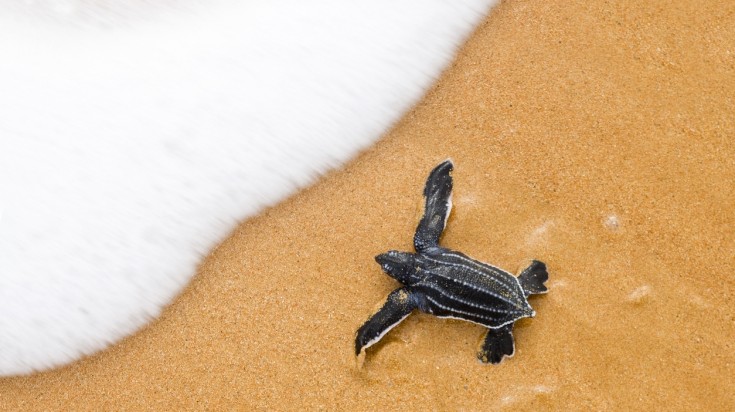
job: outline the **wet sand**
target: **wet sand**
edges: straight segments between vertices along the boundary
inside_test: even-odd
[[[427,97],[371,150],[311,188],[242,225],[204,261],[195,280],[152,325],[109,350],[54,372],[0,380],[0,410],[340,409],[464,410],[612,409],[735,410],[732,380],[735,373],[735,51],[735,3],[707,2],[705,6],[682,0],[670,2],[505,1],[495,9],[462,51],[457,60]],[[484,332],[479,325],[414,314],[370,350],[363,369],[357,370],[353,349],[354,332],[398,283],[382,273],[372,257],[388,249],[408,250],[421,210],[421,190],[428,171],[447,156],[456,161],[454,207],[442,244],[516,272],[533,257],[548,263],[550,293],[530,299],[538,317],[516,323],[516,355],[498,366],[480,364],[474,356]]]

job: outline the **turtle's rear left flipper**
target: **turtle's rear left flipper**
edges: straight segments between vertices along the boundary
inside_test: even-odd
[[[439,239],[446,225],[446,222],[452,206],[451,201],[451,196],[453,183],[451,175],[453,168],[453,163],[449,159],[434,168],[431,172],[428,178],[424,189],[425,205],[425,209],[424,214],[417,228],[414,238],[414,244],[416,251],[421,252],[438,246]]]
[[[489,329],[484,342],[482,348],[478,354],[478,359],[484,363],[489,363],[497,364],[501,362],[504,356],[512,357],[514,353],[514,340],[512,334],[513,323],[509,324],[497,329]]]

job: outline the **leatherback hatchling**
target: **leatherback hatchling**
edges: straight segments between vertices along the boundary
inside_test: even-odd
[[[452,177],[453,163],[448,159],[431,170],[424,189],[425,211],[414,236],[414,246],[417,253],[393,251],[378,255],[375,259],[386,273],[405,285],[390,293],[385,303],[357,332],[355,344],[356,355],[375,343],[416,309],[441,318],[461,319],[487,327],[488,331],[477,357],[483,362],[499,363],[505,357],[514,355],[514,345],[512,330],[514,322],[525,317],[535,317],[535,312],[527,301],[528,295],[545,293],[547,289],[543,283],[549,278],[545,264],[535,260],[516,277],[500,268],[474,260],[463,254],[440,246],[439,239],[445,227],[451,208]]]

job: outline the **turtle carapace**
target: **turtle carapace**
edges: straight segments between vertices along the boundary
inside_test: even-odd
[[[515,321],[536,315],[527,300],[529,295],[546,293],[547,289],[543,283],[549,278],[545,264],[535,260],[517,277],[502,269],[475,260],[463,254],[440,246],[439,239],[445,227],[452,205],[451,200],[453,163],[449,159],[433,168],[424,188],[425,210],[414,237],[415,253],[392,251],[376,256],[376,261],[386,273],[404,285],[390,293],[384,305],[358,329],[355,344],[356,355],[375,343],[416,309],[441,318],[461,319],[487,327],[488,331],[478,355],[482,362],[499,363],[503,358],[514,354],[512,328]]]

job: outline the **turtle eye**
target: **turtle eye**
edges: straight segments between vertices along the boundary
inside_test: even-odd
[[[387,274],[405,284],[411,283],[416,269],[416,262],[410,253],[391,251],[374,257],[376,261]]]

